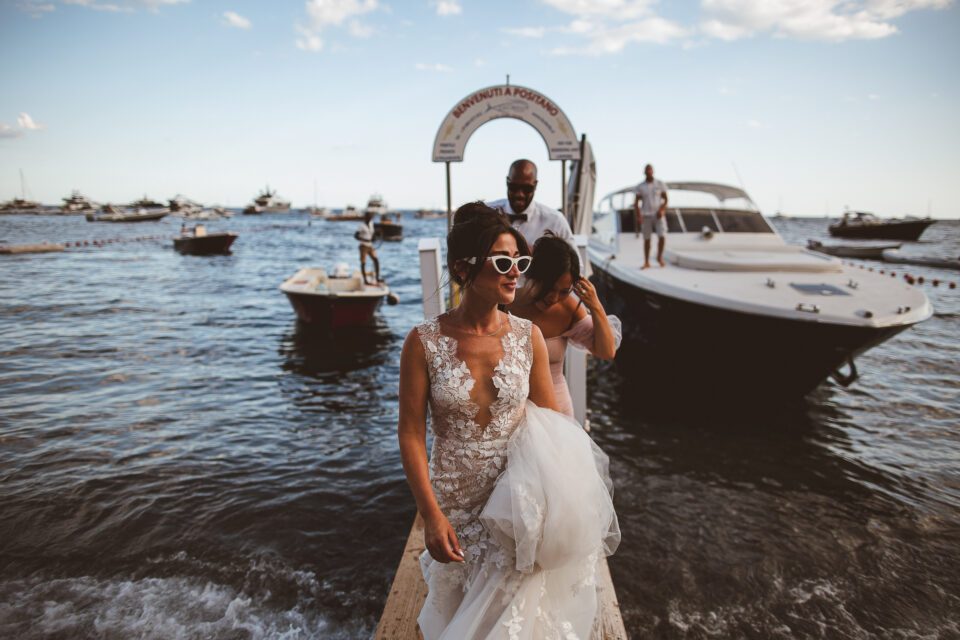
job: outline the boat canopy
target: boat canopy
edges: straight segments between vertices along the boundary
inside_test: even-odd
[[[667,182],[665,184],[668,190],[690,191],[711,194],[721,202],[731,199],[743,198],[753,204],[752,199],[743,189],[724,184],[704,182]],[[624,193],[635,193],[642,183],[638,183],[635,185],[630,186],[611,193],[607,197]]]
[[[719,201],[723,202],[729,199],[743,198],[751,202],[753,201],[744,190],[736,187],[717,183],[699,182],[666,182],[667,188],[672,190],[695,191],[707,193],[716,197]]]

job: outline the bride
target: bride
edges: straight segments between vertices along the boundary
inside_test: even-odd
[[[404,470],[425,526],[426,549],[420,563],[429,592],[418,621],[425,640],[588,638],[599,628],[596,575],[597,563],[616,549],[620,536],[611,498],[606,457],[575,422],[556,412],[546,341],[533,323],[498,310],[513,301],[519,276],[530,266],[529,250],[524,239],[500,213],[478,202],[459,208],[447,238],[447,264],[451,278],[462,287],[461,305],[416,327],[407,335],[401,355],[399,441]],[[428,406],[434,438],[429,463],[425,444]]]

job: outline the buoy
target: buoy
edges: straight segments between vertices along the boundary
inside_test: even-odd
[[[907,283],[912,285],[915,283],[915,279],[911,276],[908,275],[904,277]]]
[[[885,271],[884,270],[880,270],[879,273],[881,275],[885,275]]]
[[[934,279],[933,281],[932,279],[932,284],[935,288],[936,287],[939,285],[939,281],[938,279]]]
[[[873,267],[869,267],[868,270],[868,271],[872,272],[874,271]]]
[[[893,278],[895,278],[897,274],[895,272],[891,272],[890,275]]]
[[[399,303],[399,298],[396,293],[390,292],[387,297],[387,301],[390,306],[393,306]]]
[[[956,283],[954,282],[950,282],[949,287],[951,289],[955,289],[956,287]]]
[[[923,276],[919,276],[917,279],[917,281],[919,284],[923,284],[924,282],[924,278]]]

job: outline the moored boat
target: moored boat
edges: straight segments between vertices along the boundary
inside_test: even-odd
[[[854,362],[858,355],[932,315],[932,307],[922,291],[878,274],[850,268],[835,258],[785,243],[741,188],[709,183],[668,183],[671,205],[666,212],[666,268],[643,269],[643,240],[637,236],[633,206],[635,187],[624,188],[604,198],[592,221],[593,232],[588,252],[597,287],[608,312],[618,315],[624,323],[624,342],[617,360],[637,369],[640,388],[660,396],[708,398],[744,404],[804,395],[829,377],[842,384],[850,384],[858,375]],[[673,203],[689,194],[713,199],[709,205],[677,206]]]
[[[97,205],[85,197],[77,190],[73,190],[70,196],[62,199],[64,203],[61,207],[61,212],[66,213],[78,213],[91,212],[97,210]]]
[[[284,200],[277,196],[277,191],[271,191],[268,186],[261,192],[260,192],[253,202],[244,209],[243,213],[248,215],[253,214],[280,212],[288,212],[290,209],[290,202]]]
[[[351,273],[347,265],[338,265],[331,276],[322,268],[316,267],[302,268],[280,285],[299,319],[304,323],[321,325],[331,328],[368,324],[373,318],[374,314],[384,300],[391,296],[389,288],[383,283],[373,285],[365,283],[361,273],[357,270]]]
[[[173,240],[174,249],[184,255],[220,255],[229,254],[231,246],[238,236],[231,232],[208,233],[203,225],[198,225],[190,229],[182,228],[181,235]]]
[[[148,209],[144,208],[125,208],[107,204],[100,211],[93,213],[87,213],[85,217],[88,222],[108,222],[119,223],[142,222],[156,221],[162,219],[170,213],[166,207]]]
[[[374,238],[386,241],[403,241],[403,225],[391,218],[389,214],[383,214],[379,222],[374,223]],[[396,217],[399,219],[399,215]]]
[[[894,249],[898,249],[902,243],[869,243],[847,244],[828,244],[812,239],[808,241],[808,248],[814,251],[838,257],[861,259],[882,260],[884,251]]]
[[[339,213],[328,213],[322,218],[329,221],[360,221],[364,220],[364,214],[358,210],[354,205],[348,205]]]
[[[918,219],[881,219],[869,212],[855,211],[847,211],[839,222],[829,225],[829,231],[832,236],[847,238],[874,239],[916,241],[926,229],[936,221],[930,218]]]

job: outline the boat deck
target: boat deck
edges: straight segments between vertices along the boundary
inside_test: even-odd
[[[427,595],[427,587],[423,579],[419,563],[419,557],[425,549],[423,538],[423,521],[418,513],[409,535],[375,635],[375,640],[413,640],[422,638],[417,625],[417,618]],[[600,594],[600,611],[602,630],[601,640],[626,640],[627,636],[607,563],[605,558],[601,564],[598,579]]]
[[[854,326],[887,326],[913,323],[930,316],[931,309],[922,292],[901,281],[891,281],[890,277],[847,266],[835,258],[800,247],[784,244],[771,234],[769,238],[725,237],[720,233],[707,242],[691,236],[668,235],[664,255],[667,265],[663,268],[656,264],[656,240],[651,243],[651,268],[643,270],[643,239],[631,233],[619,235],[619,252],[613,260],[597,260],[602,254],[591,246],[591,261],[643,289],[668,296],[677,296],[710,306],[791,319],[826,321]],[[818,306],[815,314],[797,308],[798,304]],[[896,289],[899,298],[891,299],[890,293]],[[870,317],[865,318],[861,310],[870,310]],[[902,306],[910,307],[909,313],[901,311]]]

